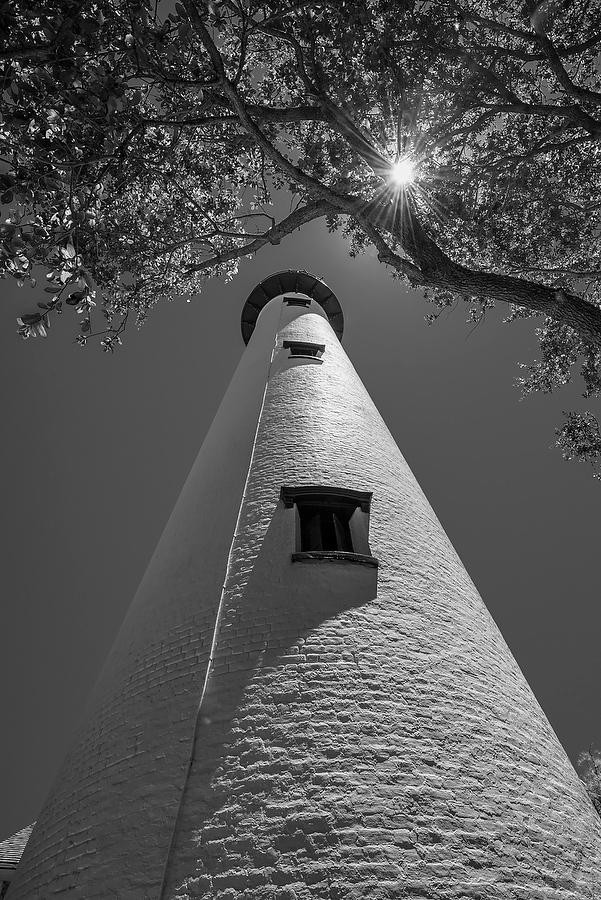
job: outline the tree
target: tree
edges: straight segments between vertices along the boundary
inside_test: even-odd
[[[600,286],[601,78],[596,65],[601,44],[601,12],[588,0],[526,0],[522,7],[499,0],[304,0],[183,0],[161,11],[160,0],[100,0],[82,5],[71,0],[5,0],[0,7],[0,32],[7,36],[0,52],[4,87],[0,136],[2,202],[11,208],[2,230],[2,274],[33,283],[41,270],[47,280],[45,299],[18,321],[21,336],[45,335],[51,319],[67,303],[81,315],[77,340],[84,345],[98,334],[104,350],[115,349],[129,319],[142,322],[159,298],[198,293],[207,277],[233,278],[240,259],[280,241],[311,220],[324,218],[331,230],[342,228],[352,256],[372,245],[392,274],[419,288],[435,306],[430,321],[459,298],[467,300],[475,323],[497,302],[508,304],[508,318],[539,317],[540,357],[523,378],[522,389],[549,391],[567,382],[575,365],[580,365],[586,397],[600,394],[601,304]],[[570,413],[557,438],[565,453],[601,465],[601,431],[593,413]]]

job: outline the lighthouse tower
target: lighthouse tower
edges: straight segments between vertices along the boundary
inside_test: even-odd
[[[338,300],[326,284],[305,272],[285,272],[269,277],[253,291],[243,310],[242,329],[247,348],[145,575],[88,706],[84,723],[32,834],[9,892],[9,900],[109,900],[311,900],[401,900],[598,900],[601,895],[601,824],[555,735],[430,506],[341,346],[343,316]]]

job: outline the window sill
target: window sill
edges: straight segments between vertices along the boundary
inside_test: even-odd
[[[316,562],[325,561],[346,562],[374,567],[378,567],[378,560],[370,555],[341,551],[310,551],[306,552],[296,552],[292,554],[292,562]]]
[[[290,354],[288,358],[291,359],[308,359],[314,362],[322,363],[324,361],[319,357],[307,354]]]

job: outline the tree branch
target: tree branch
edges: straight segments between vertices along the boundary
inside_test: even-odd
[[[419,271],[419,278],[416,283],[435,288],[449,290],[466,297],[477,296],[525,307],[535,313],[547,316],[575,330],[584,341],[597,347],[601,346],[601,309],[578,296],[543,284],[508,275],[470,269],[453,261],[424,230],[412,201],[408,199],[404,204],[396,206],[388,229],[396,237]],[[377,211],[373,210],[369,213],[372,223]]]
[[[536,15],[535,3],[529,2],[528,7],[530,14],[531,23],[537,39],[552,71],[560,84],[568,95],[601,106],[601,94],[574,84],[563,64],[557,51],[546,33],[543,17]]]
[[[318,86],[320,79],[314,70],[312,80],[308,75],[301,45],[295,38],[276,29],[263,27],[262,31],[283,41],[292,47],[295,55],[297,70],[306,90],[316,98],[325,119],[330,122],[358,155],[364,161],[371,167],[376,174],[383,175],[387,174],[390,169],[391,161],[387,159],[378,151],[373,142],[358,128],[350,117],[322,90]]]
[[[248,114],[262,122],[280,124],[308,121],[326,121],[327,117],[323,110],[317,106],[309,105],[288,108],[270,107],[250,104],[246,106]],[[239,116],[235,113],[225,115],[201,116],[186,118],[176,118],[170,117],[145,120],[143,124],[190,126],[200,127],[204,126],[228,124],[240,124]]]
[[[523,115],[533,115],[563,118],[582,128],[597,140],[601,140],[601,123],[575,104],[566,105],[540,104],[527,103],[519,98],[503,81],[498,75],[472,57],[467,50],[460,50],[444,46],[438,46],[439,50],[454,57],[458,55],[464,58],[466,63],[471,70],[480,74],[492,92],[500,96],[504,102],[500,104],[482,103],[483,108],[497,109],[501,112],[511,112]]]
[[[566,106],[562,105],[530,104],[519,101],[516,103],[494,104],[483,104],[484,108],[493,109],[499,112],[530,116],[539,116],[547,118],[562,118],[586,130],[595,140],[601,140],[601,123],[575,105]]]
[[[189,267],[185,271],[186,275],[205,270],[228,261],[255,253],[267,244],[279,244],[282,239],[308,222],[326,215],[330,212],[330,207],[322,201],[317,201],[297,209],[279,223],[273,226],[250,242],[238,247],[231,247],[202,262]]]

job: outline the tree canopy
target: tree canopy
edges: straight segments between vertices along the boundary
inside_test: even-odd
[[[567,382],[579,365],[586,397],[601,391],[600,195],[601,175],[601,11],[591,0],[527,0],[522,4],[488,0],[309,0],[181,0],[175,4],[135,0],[101,0],[84,4],[69,0],[4,0],[0,5],[0,61],[3,77],[0,134],[2,204],[10,208],[0,228],[0,273],[41,291],[37,308],[19,317],[21,336],[45,335],[53,315],[69,304],[79,314],[77,339],[83,346],[96,336],[105,350],[115,349],[128,321],[142,322],[158,299],[199,293],[207,277],[233,278],[240,260],[320,217],[345,235],[353,256],[371,246],[392,274],[421,289],[433,304],[430,321],[459,298],[469,301],[471,318],[477,322],[494,303],[507,303],[507,318],[539,316],[540,359],[528,367],[522,389],[549,391]],[[594,414],[570,412],[558,438],[565,455],[601,462],[601,432]]]

